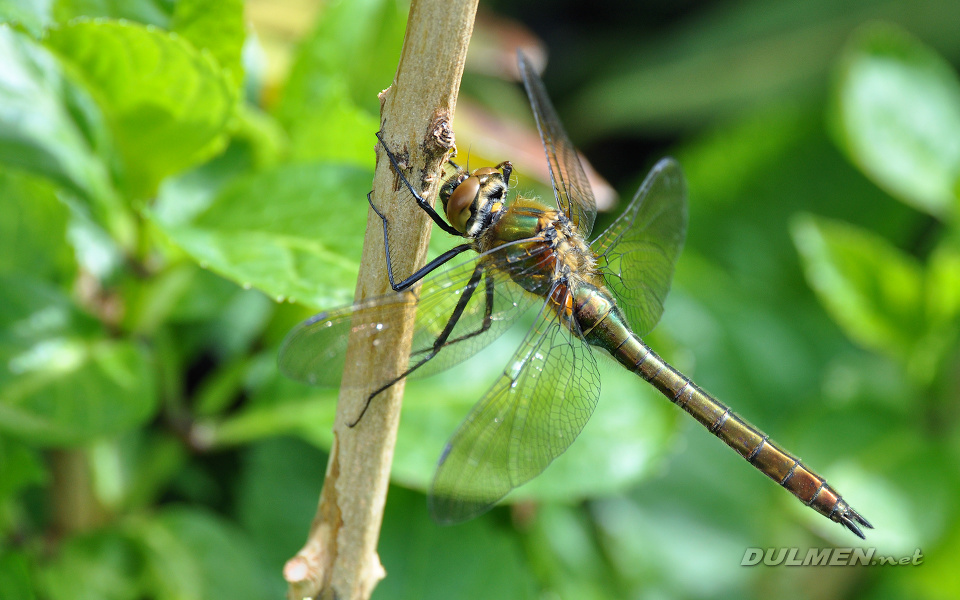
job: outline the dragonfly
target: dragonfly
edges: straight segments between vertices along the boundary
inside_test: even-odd
[[[509,161],[469,171],[449,160],[452,171],[438,191],[446,220],[406,181],[397,158],[377,134],[394,170],[418,204],[443,231],[466,240],[399,282],[393,276],[386,219],[368,194],[368,203],[382,219],[387,270],[393,293],[323,312],[295,327],[282,342],[278,366],[288,377],[312,384],[338,386],[344,368],[347,340],[353,335],[372,345],[391,328],[412,325],[413,337],[409,359],[403,369],[383,367],[362,411],[383,391],[404,378],[430,375],[461,362],[492,342],[529,310],[537,316],[498,377],[453,434],[440,457],[428,495],[430,516],[443,525],[469,520],[489,510],[510,491],[537,476],[572,444],[593,413],[601,391],[595,348],[601,350],[654,387],[754,466],[811,508],[864,539],[861,527],[872,528],[822,477],[657,355],[641,338],[658,323],[687,230],[686,183],[678,162],[667,157],[655,165],[624,212],[600,236],[588,243],[596,217],[595,198],[575,148],[562,125],[537,72],[526,57],[518,51],[519,69],[546,155],[554,192],[553,200],[507,195],[513,167]]]

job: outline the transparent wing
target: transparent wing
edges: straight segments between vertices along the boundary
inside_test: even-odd
[[[596,204],[592,189],[581,164],[576,150],[564,129],[548,96],[543,83],[533,67],[522,53],[518,51],[518,65],[544,147],[559,208],[571,219],[586,240],[592,231],[596,215]]]
[[[502,334],[530,305],[534,297],[511,281],[511,273],[522,273],[521,269],[537,269],[538,252],[547,258],[548,247],[533,248],[532,259],[521,264],[508,260],[509,244],[479,256],[474,256],[425,279],[419,291],[406,291],[369,299],[319,314],[301,323],[288,334],[281,346],[278,361],[279,369],[288,377],[314,385],[338,387],[344,369],[347,344],[351,334],[362,336],[373,345],[392,328],[406,326],[412,318],[414,330],[409,367],[428,360],[410,376],[425,376],[459,363],[477,352]],[[371,384],[383,385],[404,374],[385,368]],[[447,328],[446,342],[437,348],[437,339]],[[407,310],[414,306],[417,311],[412,314]],[[451,329],[451,318],[458,315]]]
[[[601,235],[591,245],[608,287],[615,295],[633,330],[641,336],[652,330],[662,315],[664,302],[670,287],[675,265],[685,239],[687,220],[686,185],[680,166],[674,159],[666,158],[657,163],[645,180],[624,213]]]
[[[430,490],[429,505],[433,518],[440,523],[455,523],[470,519],[486,511],[511,490],[539,474],[574,441],[592,414],[599,396],[600,381],[596,363],[590,348],[566,326],[561,317],[546,302],[535,324],[494,385],[473,409],[452,437],[442,456]]]

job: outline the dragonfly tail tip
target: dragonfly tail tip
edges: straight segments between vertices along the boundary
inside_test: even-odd
[[[850,506],[840,515],[838,520],[843,526],[862,539],[866,538],[860,526],[870,529],[874,528],[872,524]]]

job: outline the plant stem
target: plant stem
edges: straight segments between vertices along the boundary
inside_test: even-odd
[[[96,499],[91,478],[88,449],[83,448],[56,449],[49,453],[53,484],[51,488],[53,495],[52,500],[53,526],[57,534],[64,536],[92,529],[104,523],[106,515]]]
[[[385,573],[376,553],[400,413],[403,381],[377,396],[361,421],[351,428],[372,390],[367,389],[384,363],[392,360],[401,372],[407,365],[412,329],[387,328],[398,332],[392,340],[379,339],[376,347],[350,343],[334,428],[334,440],[318,508],[305,547],[283,568],[290,600],[316,597],[360,600],[368,598]],[[407,179],[429,199],[436,198],[443,163],[453,145],[452,120],[469,39],[472,32],[477,0],[412,0],[401,58],[393,85],[381,94],[381,130],[389,148],[404,159]],[[410,274],[424,262],[431,224],[393,172],[379,145],[373,200],[390,221],[391,254],[396,274]],[[356,294],[357,299],[390,293],[385,263],[381,220],[370,210]]]

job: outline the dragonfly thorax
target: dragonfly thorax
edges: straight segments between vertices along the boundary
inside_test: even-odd
[[[592,279],[596,272],[596,259],[588,244],[583,238],[565,215],[559,212],[550,224],[555,233],[552,237],[553,250],[557,258],[558,275],[571,275],[584,279]]]
[[[485,167],[469,172],[459,167],[442,185],[439,195],[444,207],[448,222],[466,237],[474,237],[491,223],[503,208],[512,166],[508,161],[494,167]]]

